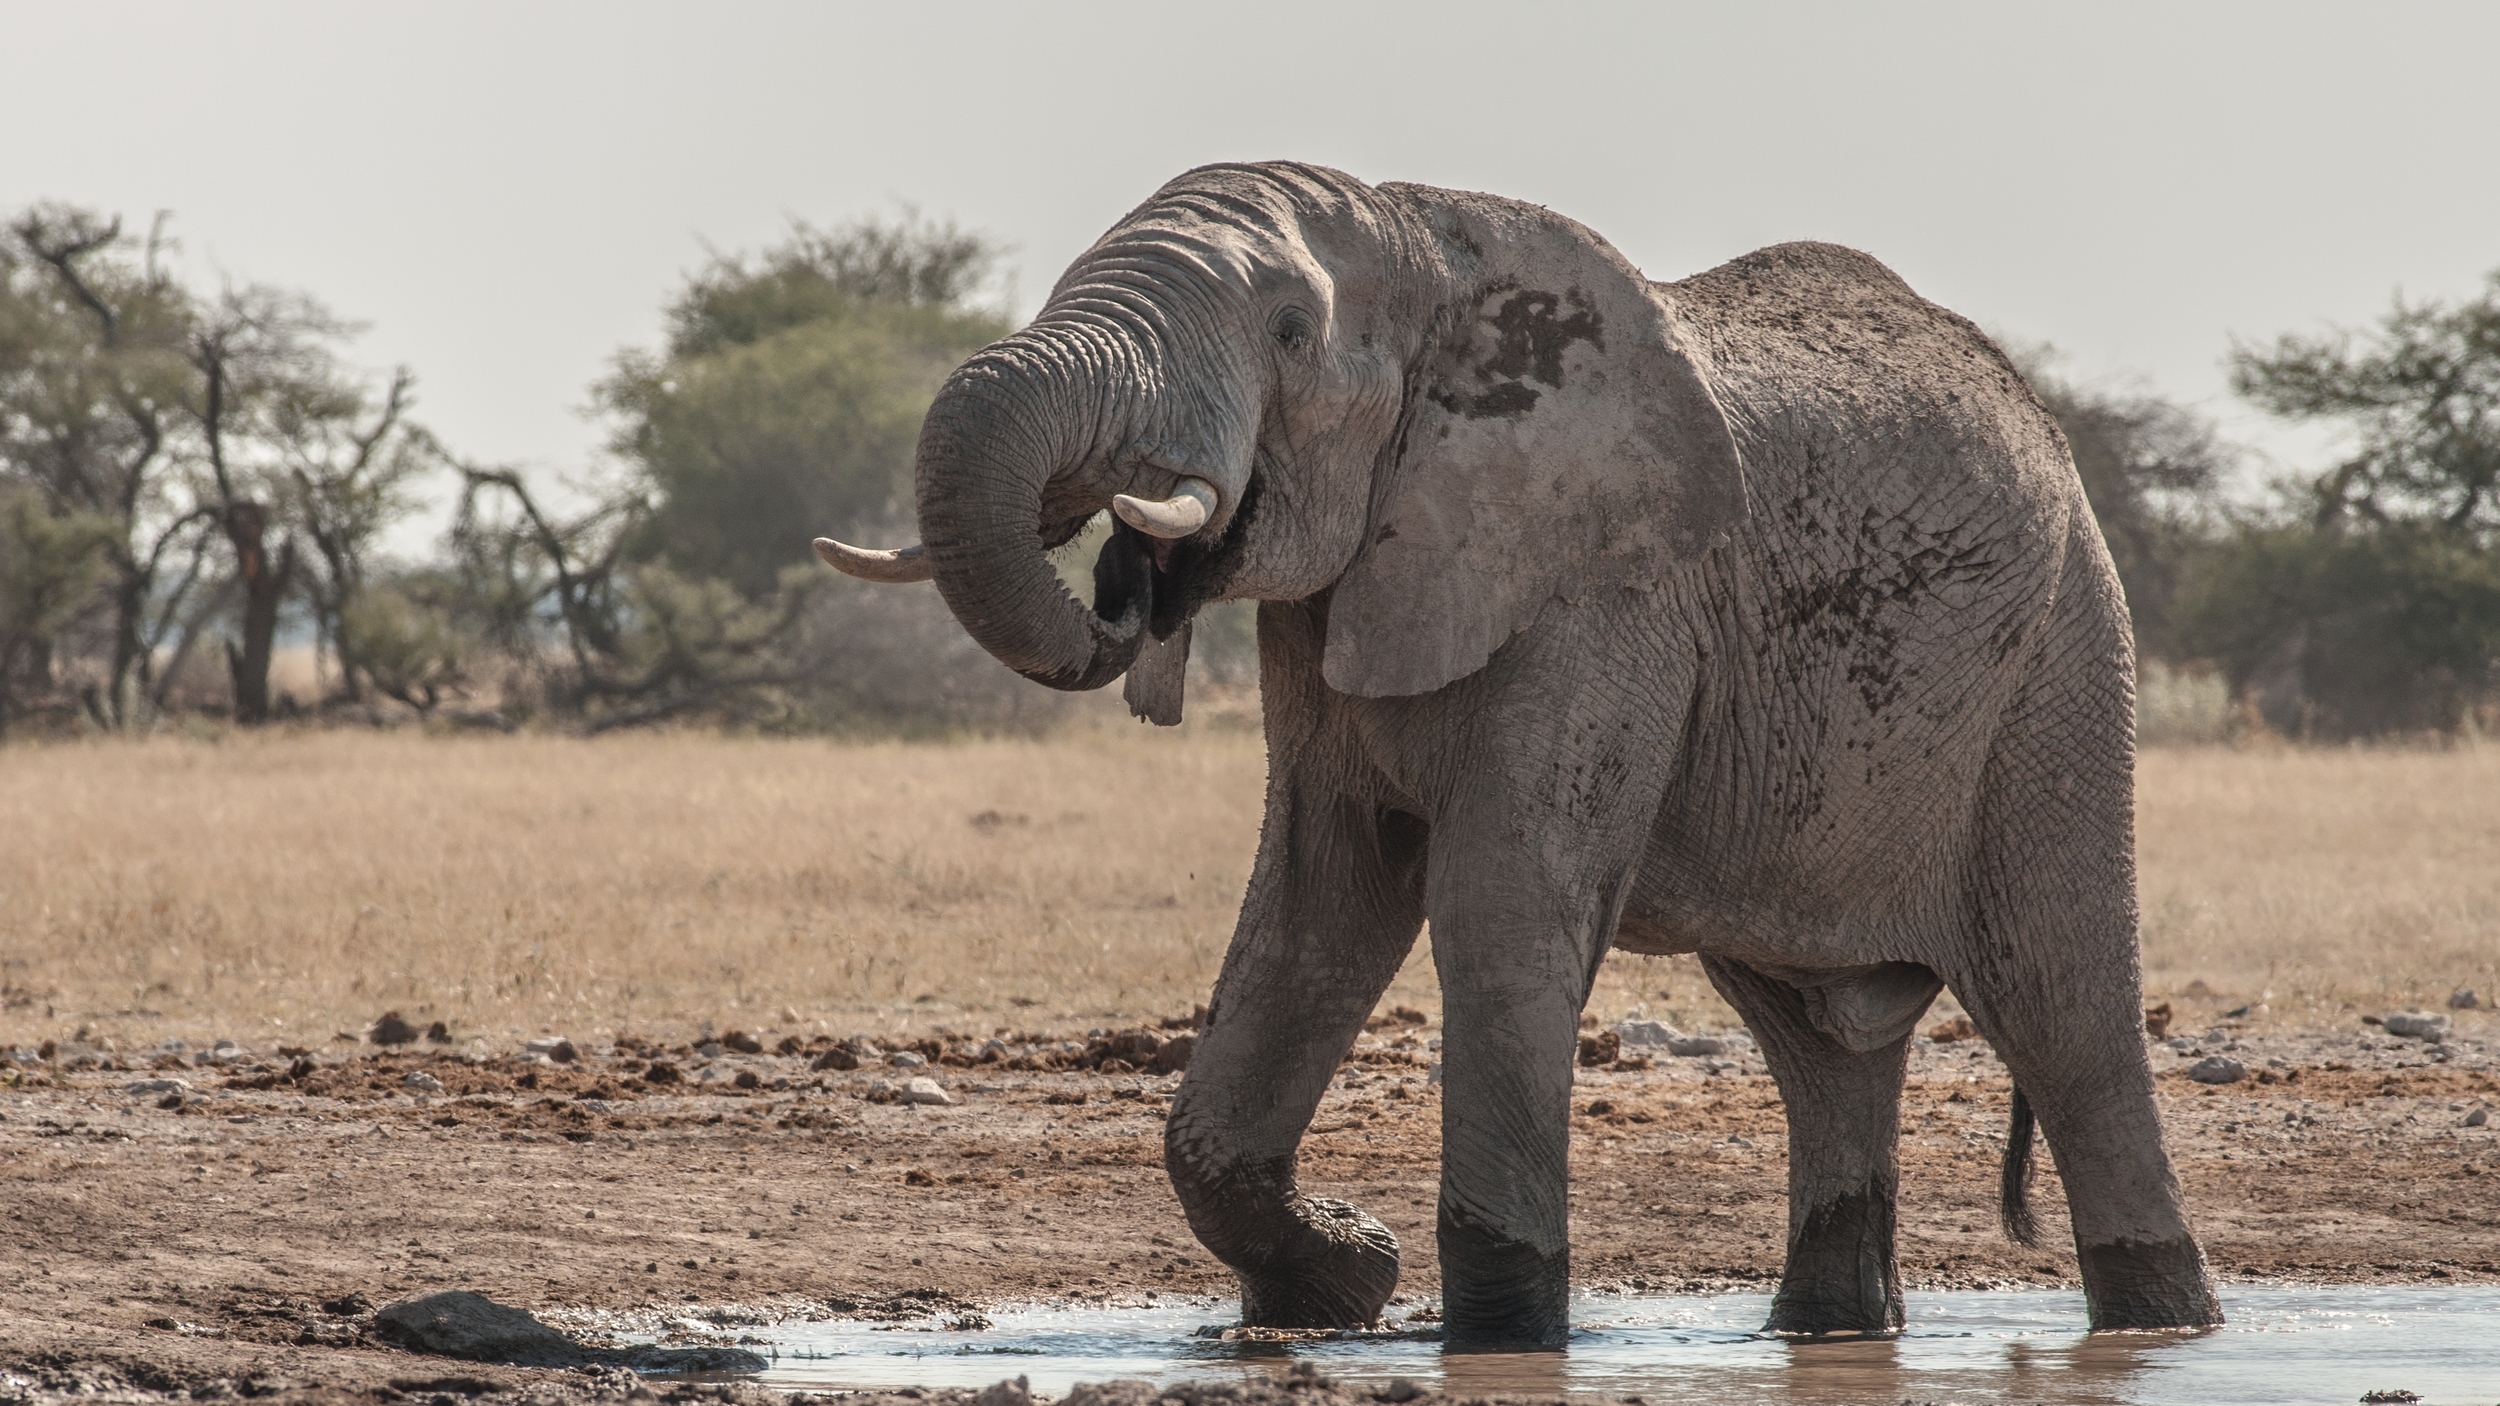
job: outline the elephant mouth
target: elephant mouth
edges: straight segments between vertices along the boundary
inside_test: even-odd
[[[1262,494],[1263,476],[1253,473],[1231,518],[1213,540],[1139,538],[1149,546],[1153,600],[1147,628],[1156,639],[1167,639],[1205,605],[1222,597],[1239,569],[1245,532],[1255,517]]]

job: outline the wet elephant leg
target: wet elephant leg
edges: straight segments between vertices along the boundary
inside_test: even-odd
[[[2132,709],[2123,674],[2110,675],[2097,692],[2068,690],[2017,700],[1982,777],[1978,935],[1947,979],[2032,1104],[2065,1186],[2093,1329],[2201,1327],[2221,1322],[2221,1312],[2165,1148],[2143,1031],[2134,875]],[[2129,658],[2123,634],[2082,632],[2063,652],[2087,658]],[[2044,656],[2044,677],[2054,678],[2057,650]]]
[[[1664,789],[1683,711],[1639,692],[1640,640],[1601,640],[1602,653],[1557,631],[1563,645],[1613,660],[1612,671],[1547,666],[1527,650],[1509,654],[1450,694],[1445,706],[1468,723],[1451,750],[1450,784],[1437,792],[1428,895],[1432,944],[1444,1000],[1443,1160],[1438,1227],[1445,1339],[1454,1350],[1562,1346],[1568,1333],[1568,1144],[1579,1015],[1613,931]],[[1669,662],[1650,686],[1667,699],[1685,697]],[[1513,677],[1534,683],[1510,692]]]
[[[1906,1070],[1907,1034],[1871,1050],[1855,1051],[1814,1025],[1805,995],[1794,986],[1727,959],[1704,955],[1702,963],[1712,983],[1751,1029],[1780,1088],[1789,1127],[1789,1212],[1786,1264],[1766,1330],[1786,1333],[1897,1332],[1905,1321],[1896,1262],[1898,1110]]]
[[[1260,854],[1207,1019],[1166,1125],[1166,1167],[1195,1235],[1240,1278],[1245,1324],[1278,1327],[1355,1327],[1373,1323],[1397,1284],[1398,1242],[1387,1228],[1347,1203],[1303,1195],[1294,1175],[1297,1146],[1343,1056],[1412,945],[1422,917],[1422,823],[1289,774],[1272,786]]]

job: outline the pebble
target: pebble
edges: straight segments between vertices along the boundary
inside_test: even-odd
[[[926,1058],[915,1051],[897,1051],[888,1058],[889,1066],[899,1068],[913,1068],[924,1067],[927,1063]]]
[[[191,1087],[184,1079],[159,1077],[131,1081],[125,1085],[125,1093],[137,1094],[189,1093]]]
[[[2436,1041],[2445,1035],[2451,1024],[2449,1016],[2422,1011],[2390,1012],[2382,1018],[2382,1026],[2388,1033],[2406,1038]]]
[[[1728,1052],[1729,1044],[1724,1038],[1711,1036],[1677,1037],[1667,1042],[1668,1053],[1680,1057],[1699,1057],[1720,1055]]]
[[[2480,1003],[2477,992],[2469,988],[2458,988],[2448,997],[2447,1004],[2451,1009],[2476,1009]]]
[[[1667,1046],[1679,1037],[1679,1033],[1666,1023],[1653,1020],[1627,1020],[1616,1023],[1613,1029],[1624,1046]]]
[[[2488,1108],[2478,1107],[2465,1115],[2461,1125],[2471,1128],[2484,1126],[2489,1120]]]
[[[2169,1048],[2176,1052],[2183,1053],[2191,1052],[2199,1048],[2200,1043],[2196,1037],[2182,1035],[2172,1038],[2165,1042]]]
[[[907,1081],[898,1091],[898,1101],[916,1104],[939,1105],[952,1105],[955,1101],[933,1078],[917,1077]]]
[[[417,1092],[429,1094],[439,1094],[445,1092],[445,1086],[435,1075],[421,1071],[412,1071],[405,1076],[403,1083],[409,1088]]]
[[[2247,1068],[2238,1061],[2217,1055],[2207,1057],[2198,1061],[2187,1070],[2188,1077],[2197,1082],[2217,1085],[2235,1083],[2247,1077]]]

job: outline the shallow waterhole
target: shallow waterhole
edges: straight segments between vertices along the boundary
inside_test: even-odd
[[[2001,1399],[2198,1406],[2202,1403],[2350,1403],[2371,1390],[2410,1389],[2428,1402],[2486,1401],[2500,1389],[2500,1286],[2223,1289],[2227,1326],[2207,1333],[2086,1334],[2082,1298],[2071,1290],[1947,1291],[1910,1294],[1907,1332],[1894,1339],[1800,1342],[1760,1336],[1768,1295],[1644,1296],[1575,1294],[1570,1349],[1562,1354],[1444,1354],[1429,1330],[1288,1343],[1228,1341],[1201,1336],[1200,1329],[1237,1322],[1237,1302],[1212,1299],[1139,1307],[1007,1306],[989,1312],[990,1328],[966,1332],[939,1319],[897,1326],[838,1320],[751,1327],[745,1340],[774,1360],[758,1381],[784,1389],[980,1386],[1021,1374],[1037,1393],[1062,1394],[1077,1382],[1136,1377],[1158,1382],[1284,1375],[1303,1362],[1351,1386],[1381,1386],[1398,1377],[1461,1395],[1647,1396],[1652,1401],[1827,1403],[1921,1399]]]

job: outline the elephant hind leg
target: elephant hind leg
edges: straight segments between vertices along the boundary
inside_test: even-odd
[[[1973,930],[1948,980],[2036,1113],[2064,1183],[2093,1328],[2203,1327],[2222,1319],[2166,1150],[2143,1033],[2134,874],[2132,712],[2123,615],[2114,602],[2092,611],[2092,582],[2069,581],[2084,588],[2062,599],[2025,689],[2009,710],[1981,781]]]
[[[1786,1263],[1766,1329],[1801,1334],[1899,1332],[1905,1323],[1896,1255],[1898,1109],[1906,1068],[1909,1022],[1881,1044],[1834,1038],[1829,1000],[1817,1000],[1790,984],[1729,959],[1704,954],[1701,961],[1713,984],[1752,1030],[1779,1085],[1789,1120],[1789,1221]],[[1916,968],[1919,980],[1910,1021],[1938,989],[1931,975]]]

